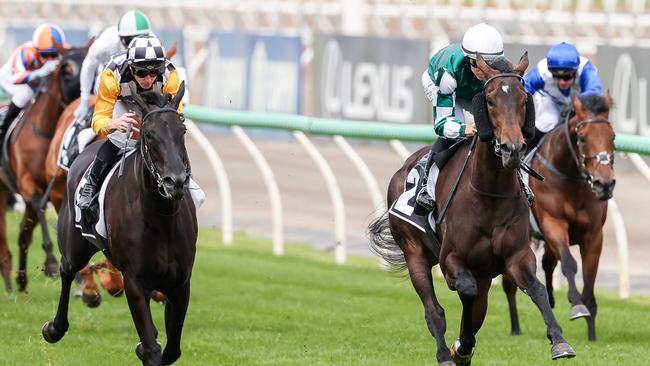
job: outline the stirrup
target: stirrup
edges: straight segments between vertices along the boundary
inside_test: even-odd
[[[83,188],[80,196],[77,202],[77,206],[83,210],[89,209],[91,206],[97,194],[96,195],[97,188],[90,185],[90,184],[86,183]]]
[[[416,198],[416,203],[420,206],[428,211],[429,211],[433,210],[435,206],[435,202],[431,196],[427,193],[426,187],[423,187],[418,194]]]

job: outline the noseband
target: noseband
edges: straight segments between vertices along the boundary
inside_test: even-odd
[[[172,198],[172,195],[166,189],[162,178],[151,157],[151,154],[148,148],[146,138],[143,132],[140,137],[141,141],[140,148],[140,154],[148,170],[156,182],[158,189],[158,193],[163,197],[167,199]],[[142,120],[142,129],[144,130],[146,119],[154,114],[172,112],[178,114],[176,109],[169,107],[163,107],[154,109],[145,114]],[[189,175],[190,168],[186,165],[186,170]]]
[[[611,165],[613,162],[614,152],[601,151],[594,155],[585,156],[578,147],[578,152],[573,146],[570,137],[569,115],[567,114],[565,123],[566,125],[565,132],[569,149],[570,149],[572,156],[581,175],[590,185],[593,185],[593,176],[587,169],[587,163],[592,159],[596,160],[597,165]],[[595,117],[576,122],[576,135],[579,135],[579,130],[581,126],[594,123],[611,123],[608,119],[601,117]],[[579,141],[576,142],[579,146]]]

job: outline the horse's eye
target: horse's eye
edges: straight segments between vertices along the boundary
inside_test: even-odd
[[[487,99],[487,103],[488,107],[494,107],[494,103],[491,99]]]
[[[577,141],[580,143],[584,143],[586,140],[585,136],[583,135],[577,135]]]

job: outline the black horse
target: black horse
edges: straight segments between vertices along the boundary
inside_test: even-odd
[[[108,237],[108,244],[115,267],[123,273],[127,301],[141,342],[136,348],[136,353],[144,365],[169,365],[181,356],[180,340],[190,294],[190,280],[196,251],[197,227],[196,210],[188,189],[190,170],[188,157],[184,142],[185,127],[182,116],[176,112],[184,94],[184,83],[175,97],[148,92],[134,98],[142,113],[140,138],[136,148],[140,151],[125,159],[124,175],[118,178],[115,174],[110,180],[106,192],[107,199],[104,208]],[[61,259],[62,288],[56,317],[43,326],[42,332],[46,342],[55,343],[63,337],[69,326],[67,317],[70,289],[75,273],[83,268],[98,249],[84,238],[74,224],[75,214],[74,191],[102,141],[92,145],[77,157],[70,170],[64,201],[58,219],[58,235]],[[165,306],[165,320],[167,344],[163,352],[157,341],[157,330],[153,322],[149,305],[153,289],[167,294],[168,301]]]

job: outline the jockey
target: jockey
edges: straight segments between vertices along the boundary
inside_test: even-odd
[[[580,55],[574,45],[563,42],[550,47],[546,58],[542,60],[523,78],[526,91],[533,94],[536,114],[535,122],[536,128],[535,137],[527,143],[529,150],[535,147],[541,138],[560,123],[563,116],[569,113],[572,106],[572,98],[576,95],[582,96],[594,94],[601,95],[602,85],[596,69],[588,59]]]
[[[150,23],[148,18],[142,13],[138,11],[129,11],[122,16],[119,21],[117,26],[112,26],[104,30],[91,46],[81,68],[80,77],[81,92],[80,99],[80,104],[74,112],[75,119],[79,120],[87,115],[89,108],[88,104],[94,82],[97,74],[101,72],[106,64],[110,61],[111,56],[123,51],[127,48],[133,38],[144,35],[153,35],[150,29]]]
[[[422,82],[425,94],[433,106],[433,115],[434,131],[439,137],[434,144],[429,155],[425,168],[426,174],[422,181],[422,186],[416,199],[417,204],[422,208],[428,211],[432,210],[435,205],[434,199],[427,193],[427,182],[430,168],[435,167],[434,160],[435,154],[449,148],[451,144],[460,139],[471,137],[477,133],[471,114],[471,106],[472,98],[483,90],[486,77],[476,66],[476,55],[480,54],[488,64],[493,60],[503,56],[503,43],[501,34],[494,28],[484,23],[480,23],[469,28],[465,33],[461,44],[452,44],[444,48],[431,57],[428,68],[422,75]]]
[[[120,148],[126,144],[128,137],[126,133],[128,124],[132,123],[134,131],[138,131],[138,122],[134,119],[135,114],[128,110],[129,106],[126,102],[133,91],[137,93],[154,90],[174,96],[179,90],[181,82],[175,67],[165,57],[165,51],[159,40],[153,36],[143,36],[132,39],[127,51],[114,56],[101,74],[97,100],[92,120],[92,128],[98,136],[108,136],[108,141],[103,142],[94,160],[77,205],[84,210],[88,210],[91,206],[100,183],[113,165],[117,161]],[[182,104],[179,104],[179,113],[182,112]]]
[[[0,88],[11,100],[4,118],[0,126],[0,146],[2,145],[6,131],[12,122],[20,112],[34,97],[34,90],[42,79],[50,75],[57,67],[59,63],[59,50],[68,46],[65,41],[65,35],[63,31],[58,25],[47,23],[36,28],[33,34],[32,41],[23,43],[15,50],[10,58],[0,69]]]

